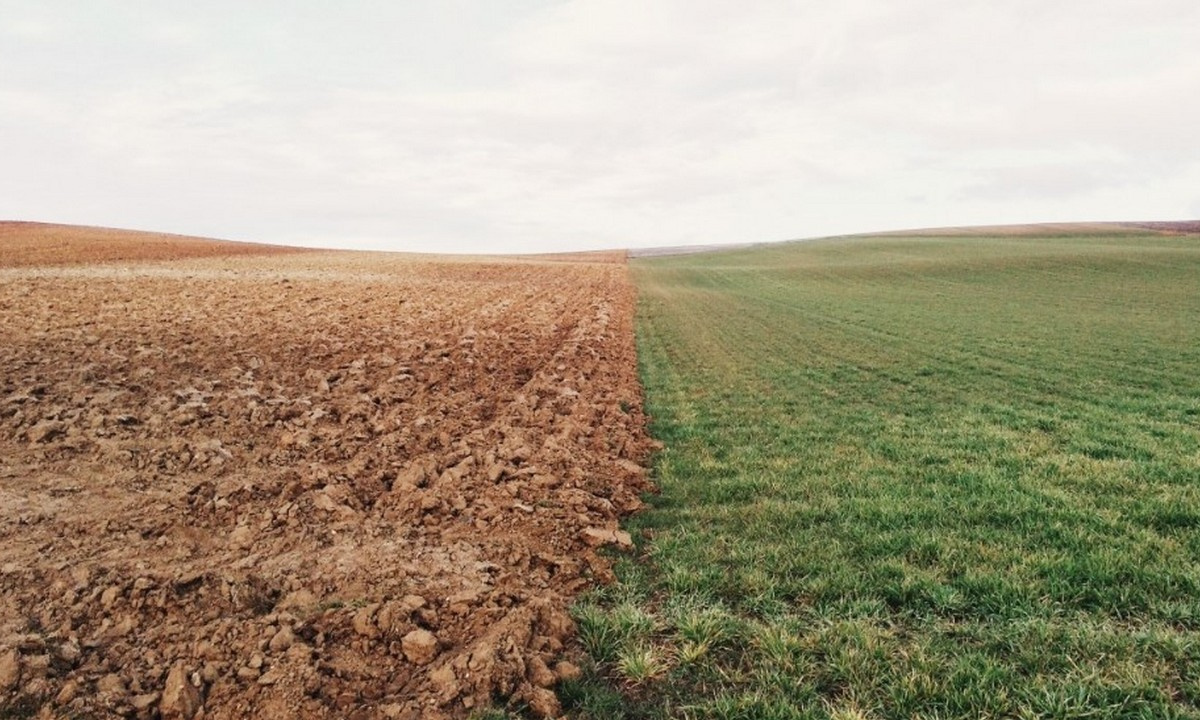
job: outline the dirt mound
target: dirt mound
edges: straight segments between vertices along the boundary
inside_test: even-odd
[[[616,520],[636,508],[648,485],[640,464],[647,453],[632,337],[633,290],[624,266],[610,263],[436,262],[356,253],[308,253],[152,264],[0,271],[0,713],[119,717],[464,717],[474,708],[509,699],[544,717],[559,713],[554,684],[575,668],[561,660],[574,632],[566,607],[579,590],[611,575],[600,546],[629,544]]]
[[[0,267],[60,266],[64,265],[249,255],[279,254],[306,251],[301,249],[249,243],[233,242],[157,233],[43,223],[0,221]]]

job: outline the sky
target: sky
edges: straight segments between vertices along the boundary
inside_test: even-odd
[[[88,224],[284,244],[436,252],[530,252],[766,241],[921,227],[1055,221],[1198,219],[1200,213],[1200,4],[1193,0],[725,0],[545,0],[331,1],[0,0],[0,219]]]

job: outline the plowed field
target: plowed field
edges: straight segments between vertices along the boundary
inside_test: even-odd
[[[243,254],[165,261],[158,245],[145,262],[68,249],[31,267],[9,232],[0,250],[0,386],[0,713],[120,717],[461,717],[499,700],[526,706],[533,715],[558,715],[555,683],[578,672],[570,660],[574,628],[566,607],[581,589],[611,576],[605,545],[627,545],[616,520],[639,507],[646,447],[632,334],[633,292],[622,257],[588,256],[585,262],[442,260],[360,253]],[[106,264],[46,266],[80,256],[116,260]]]

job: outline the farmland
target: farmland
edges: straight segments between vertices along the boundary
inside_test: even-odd
[[[617,519],[641,506],[647,450],[632,335],[634,296],[622,253],[539,259],[441,258],[359,253],[282,251],[277,248],[43,225],[7,224],[0,238],[0,716],[226,718],[461,717],[507,700],[534,717],[559,713],[552,687],[579,671],[569,660],[574,627],[567,608],[580,591],[612,576],[604,546],[628,544]]]
[[[781,718],[1200,717],[1200,240],[1186,226],[1038,226],[815,241],[632,261],[619,252],[501,259],[306,251],[165,235],[0,222],[0,716],[446,718],[516,716]]]
[[[641,557],[618,564],[619,583],[591,593],[575,611],[581,640],[596,664],[564,693],[577,716],[763,718],[1200,717],[1200,239],[1110,228],[1102,233],[907,236],[814,241],[747,250],[636,260],[632,265],[639,290],[638,347],[652,434],[666,444],[654,467],[661,494],[630,523]]]

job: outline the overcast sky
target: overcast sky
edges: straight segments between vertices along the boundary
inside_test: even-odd
[[[530,251],[760,241],[927,226],[1040,221],[1200,218],[1200,3],[1195,0],[855,0],[721,2],[648,0],[213,1],[0,0],[0,218],[81,223],[280,243],[428,251]]]

